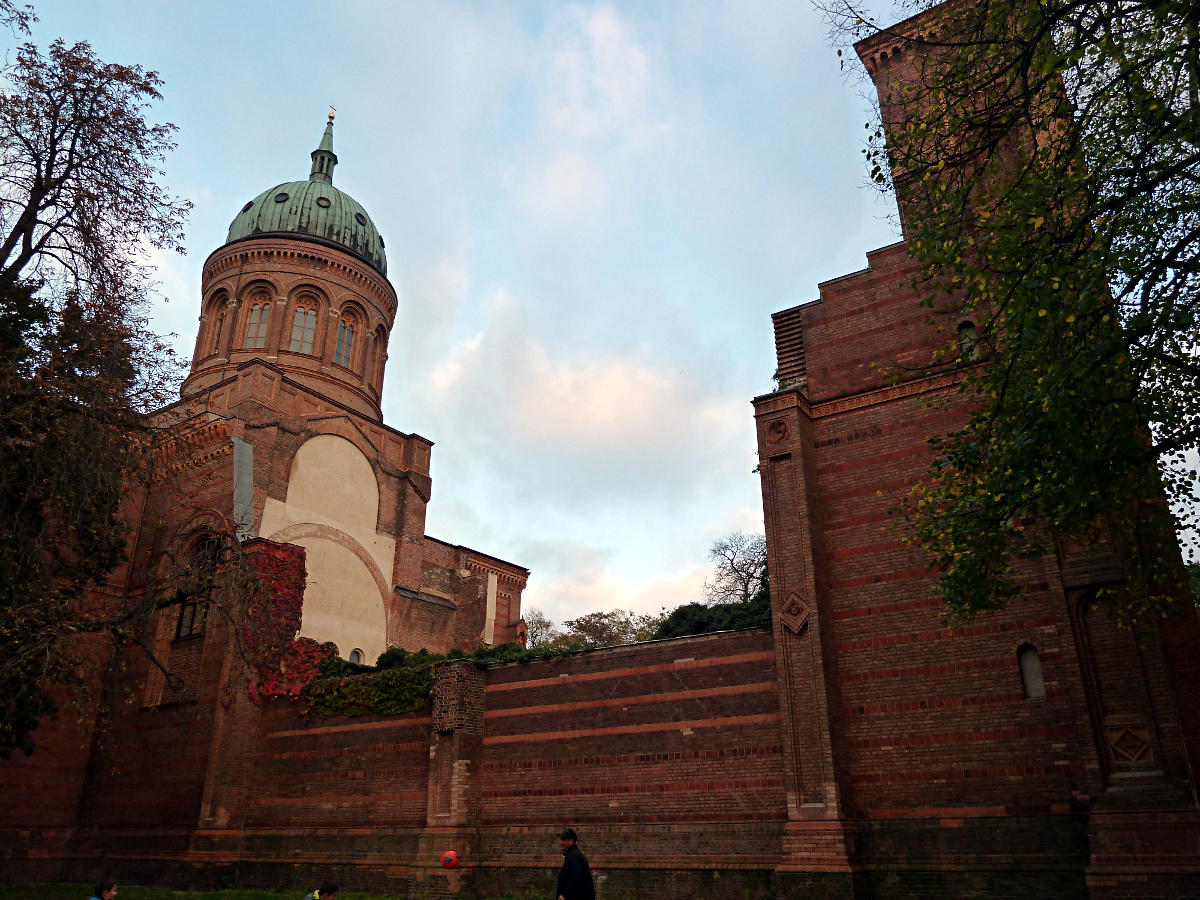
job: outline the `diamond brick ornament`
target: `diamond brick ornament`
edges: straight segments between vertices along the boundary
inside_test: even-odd
[[[799,634],[806,626],[812,610],[811,603],[794,590],[785,599],[780,615],[781,622],[795,634]]]

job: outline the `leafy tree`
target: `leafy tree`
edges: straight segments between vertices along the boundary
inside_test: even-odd
[[[179,250],[187,204],[169,196],[159,184],[159,164],[172,146],[173,126],[149,124],[145,117],[149,103],[160,99],[158,76],[139,67],[105,63],[86,44],[55,41],[44,51],[25,43],[0,73],[0,397],[0,565],[0,757],[18,747],[29,753],[36,721],[55,708],[47,687],[73,680],[77,660],[72,655],[76,635],[102,632],[133,640],[131,625],[145,610],[103,593],[106,576],[126,553],[120,505],[127,484],[137,482],[144,459],[159,438],[142,413],[172,398],[178,369],[165,346],[147,328],[143,311],[152,287],[151,273],[137,255],[145,245]],[[27,31],[30,9],[0,1],[0,23]]]
[[[769,583],[765,537],[758,535],[750,535],[736,531],[715,540],[709,552],[709,558],[714,564],[714,575],[705,584],[706,601],[681,605],[662,619],[654,636],[659,639],[754,627],[768,627],[771,620]]]
[[[529,631],[529,645],[531,649],[561,650],[582,649],[632,643],[653,639],[656,630],[664,615],[645,615],[619,609],[593,612],[563,623],[559,628],[538,609],[525,611],[524,617]]]
[[[528,632],[528,646],[535,647],[544,644],[553,639],[558,633],[555,628],[555,623],[548,618],[541,610],[535,608],[524,612],[524,618]]]
[[[662,615],[639,614],[619,609],[606,612],[595,612],[563,623],[564,629],[563,636],[566,642],[578,644],[584,647],[597,647],[633,643],[653,639]]]
[[[767,557],[765,537],[761,535],[752,535],[736,530],[715,540],[708,553],[709,558],[714,564],[713,576],[704,584],[705,601],[709,603],[722,603],[747,602],[762,590],[767,581]]]
[[[426,666],[440,658],[436,655],[431,653],[425,647],[413,652],[397,647],[390,647],[378,656],[375,666],[379,669],[400,668],[419,666]]]
[[[693,603],[681,605],[671,612],[660,624],[654,636],[659,639],[671,638],[737,629],[769,627],[771,622],[769,591],[764,589],[748,600],[716,605]]]
[[[1127,577],[1127,589],[1114,598],[1128,615],[1163,611],[1181,591],[1175,527],[1197,525],[1195,452],[1200,442],[1200,89],[1200,5],[1156,0],[983,0],[945,4],[920,21],[884,30],[853,0],[824,5],[840,37],[856,39],[884,33],[879,116],[866,150],[874,183],[898,194],[909,250],[922,265],[920,284],[934,321],[952,333],[966,321],[967,342],[950,341],[928,368],[956,370],[974,411],[964,428],[934,438],[932,476],[901,505],[915,540],[932,553],[952,620],[1002,607],[1015,592],[1019,561],[1061,547],[1106,545],[1116,552]],[[1184,520],[1173,526],[1163,501],[1163,486]],[[909,6],[915,12],[932,8],[925,0]]]

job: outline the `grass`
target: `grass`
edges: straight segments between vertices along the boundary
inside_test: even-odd
[[[213,891],[183,891],[160,887],[127,885],[118,883],[118,900],[301,900],[307,890],[296,890],[285,893],[240,889]],[[23,887],[6,888],[3,893],[6,900],[85,900],[92,895],[92,885],[68,883],[57,883]],[[380,895],[341,891],[336,900],[396,900],[397,895]]]

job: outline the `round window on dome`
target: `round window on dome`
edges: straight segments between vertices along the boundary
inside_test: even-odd
[[[359,224],[364,226],[367,225],[367,220],[365,216],[361,213],[356,213],[354,217]]]
[[[243,213],[250,210],[253,206],[253,201],[249,201],[241,208]]]
[[[331,201],[326,197],[318,197],[315,202],[320,207],[325,208],[329,208],[331,205]]]
[[[281,203],[286,202],[289,198],[289,194],[282,192],[275,195],[274,200],[277,203]]]

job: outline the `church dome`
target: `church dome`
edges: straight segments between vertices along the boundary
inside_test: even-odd
[[[332,184],[332,172],[338,161],[332,149],[332,116],[319,146],[312,154],[312,170],[308,180],[282,183],[263,192],[243,207],[230,225],[226,243],[257,237],[286,235],[331,244],[349,251],[386,276],[386,261],[383,239],[362,205]]]

